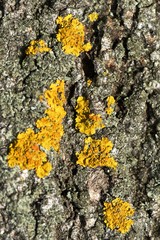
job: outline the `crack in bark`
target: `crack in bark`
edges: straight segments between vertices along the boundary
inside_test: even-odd
[[[94,64],[93,59],[88,56],[88,54],[84,54],[84,56],[82,58],[82,68],[84,72],[84,74],[87,80],[88,79],[92,79],[97,77],[97,73],[96,73]]]
[[[36,238],[38,234],[39,220],[42,215],[41,208],[42,205],[44,200],[44,197],[46,193],[44,193],[40,195],[39,198],[34,201],[31,205],[32,210],[32,214],[35,220],[35,230],[34,228],[35,233],[33,237],[33,240],[36,240]]]
[[[5,13],[4,2],[3,0],[2,1],[0,4],[0,10],[2,13],[2,15],[0,19],[0,24],[2,24],[3,18]]]
[[[111,9],[112,15],[113,13],[114,18],[117,18],[118,15],[117,15],[118,1],[116,0],[112,0]]]
[[[139,15],[140,11],[139,4],[137,4],[135,8],[135,11],[132,18],[131,33],[133,34],[137,27],[139,20]]]

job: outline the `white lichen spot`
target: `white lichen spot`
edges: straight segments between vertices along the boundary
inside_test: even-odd
[[[96,220],[96,218],[92,218],[94,217],[90,218],[86,221],[86,229],[90,229],[90,228],[94,227]]]
[[[21,176],[22,180],[26,180],[28,177],[28,170],[23,170]]]

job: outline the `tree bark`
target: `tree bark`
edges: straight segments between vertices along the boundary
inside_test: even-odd
[[[159,28],[160,6],[158,2],[153,0],[130,1],[107,0],[94,1],[84,0],[79,1],[71,0],[62,1],[56,0],[1,0],[0,5],[0,29],[1,33],[0,44],[0,85],[1,95],[0,100],[1,114],[0,123],[1,147],[0,160],[1,167],[0,216],[0,239],[5,240],[78,240],[147,239],[156,240],[160,239],[160,191],[159,180],[160,164],[159,160],[160,114],[159,47]],[[49,150],[48,157],[53,166],[53,170],[49,176],[43,179],[38,179],[33,171],[22,171],[17,167],[12,169],[8,167],[7,161],[8,147],[15,140],[17,135],[30,127],[35,129],[35,121],[43,116],[45,108],[39,100],[39,96],[57,79],[64,79],[67,102],[65,107],[67,115],[63,123],[65,132],[62,138],[60,154]],[[118,163],[117,171],[105,167],[93,169],[82,167],[76,164],[76,153],[83,149],[85,136],[75,129],[75,107],[78,96],[85,96],[90,102],[91,111],[101,115],[106,125],[104,129],[97,131],[94,137],[98,139],[106,136],[115,144],[112,154]],[[56,40],[57,26],[55,21],[58,16],[64,16],[70,13],[85,25],[86,41],[90,41],[93,46],[89,53],[83,53],[77,58],[71,55],[67,55],[62,51],[60,43]],[[125,201],[130,202],[135,210],[134,223],[130,231],[126,234],[121,234],[115,230],[111,230],[104,224],[103,209],[104,201],[109,202],[118,197]],[[42,39],[52,48],[52,52],[33,56],[25,56],[25,50],[31,39]],[[107,96],[114,96],[116,103],[115,111],[110,117],[106,117],[105,109]],[[96,11],[99,15],[98,20],[92,23],[88,19],[88,14]],[[93,81],[88,88],[86,82],[89,78]]]

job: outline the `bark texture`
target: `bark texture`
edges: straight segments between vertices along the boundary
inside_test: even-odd
[[[1,109],[0,116],[0,170],[1,174],[0,187],[0,239],[5,240],[110,240],[120,239],[137,240],[147,239],[156,240],[160,239],[160,154],[159,149],[160,127],[160,110],[159,51],[160,45],[158,20],[160,16],[160,6],[157,1],[151,0],[99,0],[61,0],[0,0],[0,105]],[[49,85],[57,79],[65,79],[67,102],[66,107],[67,115],[64,122],[65,133],[61,142],[61,149],[60,156],[51,150],[48,157],[52,163],[53,169],[50,176],[41,180],[36,177],[33,171],[20,171],[18,167],[12,169],[8,167],[6,159],[9,145],[16,137],[18,133],[25,131],[29,127],[34,128],[35,121],[43,116],[44,108],[38,98]],[[107,127],[97,132],[96,137],[107,136],[114,144],[113,155],[118,162],[117,172],[106,168],[89,169],[77,166],[75,153],[83,147],[85,136],[75,129],[75,112],[76,98],[81,95],[86,96],[90,101],[92,110],[102,115]],[[55,21],[58,16],[65,15],[71,13],[81,21],[86,27],[86,33],[94,48],[88,53],[83,53],[77,58],[63,53],[60,45],[56,39],[57,26]],[[134,224],[130,231],[126,234],[120,234],[107,228],[104,223],[103,214],[103,201],[112,201],[116,196],[131,203],[135,209]],[[25,49],[31,39],[44,39],[54,52],[31,57],[25,57]],[[115,112],[111,117],[106,119],[105,110],[106,99],[109,95],[113,95],[117,102]],[[98,20],[92,24],[88,20],[88,15],[94,11],[99,14]],[[88,89],[85,81],[89,78],[94,80],[92,84]]]

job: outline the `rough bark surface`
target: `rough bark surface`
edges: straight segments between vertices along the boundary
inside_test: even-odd
[[[5,240],[106,240],[124,239],[135,240],[147,239],[156,240],[160,239],[160,164],[159,160],[160,114],[159,50],[160,42],[158,38],[159,26],[158,22],[160,9],[159,1],[149,0],[99,0],[77,0],[0,0],[0,105],[1,109],[0,124],[1,147],[0,168],[1,175],[0,186],[0,239]],[[61,152],[59,156],[53,150],[48,157],[52,163],[53,169],[50,176],[41,180],[36,177],[34,171],[22,172],[18,168],[9,169],[6,159],[9,145],[16,137],[18,133],[25,131],[29,127],[34,128],[35,121],[42,116],[44,110],[38,98],[51,83],[57,79],[65,79],[67,103],[66,107],[67,115],[64,122],[65,133],[61,142]],[[90,100],[93,111],[102,115],[107,124],[106,128],[97,132],[96,137],[107,136],[115,144],[112,153],[119,164],[116,172],[106,168],[88,169],[76,165],[75,152],[82,148],[85,136],[75,131],[75,112],[76,98],[81,95],[85,95]],[[54,20],[60,15],[65,15],[71,13],[86,25],[86,33],[93,46],[90,52],[77,58],[63,53],[60,45],[56,39],[57,26]],[[115,197],[119,197],[133,204],[135,209],[134,224],[127,234],[120,234],[107,228],[104,223],[103,214],[103,201],[112,201]],[[24,51],[30,40],[43,38],[54,52],[26,58]],[[106,97],[113,94],[117,103],[115,112],[107,121],[104,113]],[[99,20],[92,24],[88,22],[87,15],[94,11],[99,12]],[[86,83],[87,78],[93,78],[93,84],[88,89]]]

